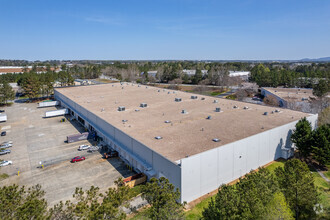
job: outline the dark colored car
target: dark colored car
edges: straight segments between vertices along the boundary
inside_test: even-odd
[[[1,132],[1,136],[6,136],[6,131],[2,131],[4,132]]]
[[[78,156],[71,159],[72,164],[73,163],[85,160],[87,158],[79,156]]]
[[[5,112],[5,110],[0,110],[0,114],[1,113]]]

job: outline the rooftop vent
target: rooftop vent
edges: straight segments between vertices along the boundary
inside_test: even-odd
[[[135,109],[135,112],[139,112],[140,110],[139,109]]]
[[[111,86],[114,87],[114,85]]]
[[[215,138],[211,140],[215,142],[220,142],[220,139],[216,138]]]
[[[220,106],[219,108],[218,106],[215,110],[215,112],[220,112],[221,110]]]
[[[176,103],[177,102],[181,102],[183,100],[180,98],[175,98]]]
[[[243,110],[244,109],[246,110],[250,108],[248,106],[244,106]]]
[[[163,138],[160,136],[156,136],[155,139],[157,140],[161,140]]]
[[[121,88],[124,89],[124,87]]]
[[[140,107],[143,108],[147,107],[147,103],[142,103],[141,102]]]
[[[160,90],[157,91],[160,92]]]
[[[211,120],[212,117],[210,115],[208,116],[207,117],[206,119]]]
[[[235,105],[234,104],[233,108],[236,109],[239,107]]]
[[[118,109],[118,111],[125,111],[125,107],[123,106],[119,106]]]
[[[201,100],[205,100],[204,96],[203,98],[202,96]]]
[[[167,93],[170,94],[170,92]]]
[[[146,86],[145,88],[147,89],[149,87]]]
[[[125,119],[121,121],[124,123],[128,121],[128,120]]]
[[[281,111],[277,109],[276,110],[275,108],[275,112],[278,113]]]
[[[263,115],[267,116],[268,114],[268,112],[264,112]]]
[[[171,121],[170,120],[166,120],[165,123],[171,123]]]
[[[191,96],[191,99],[197,99],[197,96]]]
[[[218,100],[214,100],[213,103],[218,103]]]
[[[102,112],[106,109],[102,108],[101,111]]]
[[[186,114],[189,113],[185,110],[182,110],[181,112],[182,114]]]

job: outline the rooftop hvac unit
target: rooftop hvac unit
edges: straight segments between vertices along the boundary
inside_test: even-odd
[[[197,96],[191,96],[191,99],[197,99]]]
[[[181,113],[183,114],[187,114],[187,111],[186,110],[182,110]]]
[[[214,100],[213,103],[218,103],[218,100]]]
[[[135,112],[139,112],[140,110],[139,109],[135,109]]]
[[[124,89],[124,87],[121,88]]]
[[[205,100],[204,96],[203,98],[202,96],[201,100]]]
[[[234,104],[233,108],[236,109],[239,107],[235,105]]]
[[[244,106],[243,110],[244,109],[246,110],[250,108],[248,106]]]
[[[166,120],[165,123],[171,123],[171,121],[170,120]]]
[[[207,116],[207,118],[205,119],[211,120],[212,117],[211,116]]]
[[[267,116],[268,114],[268,112],[264,112],[263,115]]]
[[[161,140],[163,138],[160,136],[156,136],[155,139],[157,140]]]
[[[140,87],[140,85],[137,86]]]
[[[215,112],[220,112],[221,110],[220,106],[219,108],[218,106],[215,110]]]
[[[125,119],[121,121],[124,123],[128,121],[128,120]]]
[[[125,111],[125,107],[123,106],[119,106],[118,109],[118,111]]]
[[[114,87],[114,85],[111,86]]]
[[[160,90],[157,91],[160,92]]]
[[[141,102],[140,107],[143,108],[147,107],[147,103],[142,103]]]
[[[277,109],[276,110],[275,108],[275,112],[278,113],[281,111]]]
[[[170,92],[167,93],[170,94]]]
[[[183,100],[180,98],[175,98],[176,103],[177,102],[181,102]]]
[[[216,142],[220,142],[220,139],[216,138],[215,137],[212,141]]]

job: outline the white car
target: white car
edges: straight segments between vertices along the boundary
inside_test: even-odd
[[[4,161],[0,162],[0,167],[7,166],[7,165],[11,165],[12,163],[12,161]]]
[[[12,147],[12,144],[10,143],[5,143],[1,145],[0,144],[0,148],[7,148]]]
[[[13,141],[7,141],[0,144],[0,145],[13,144]]]
[[[88,145],[80,145],[78,149],[79,151],[86,150],[87,150],[91,147]]]

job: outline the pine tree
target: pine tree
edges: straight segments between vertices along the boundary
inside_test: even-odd
[[[311,144],[312,132],[312,128],[310,122],[305,118],[303,118],[296,124],[295,129],[291,137],[292,142],[295,143],[295,144],[299,151],[300,155],[306,158],[310,155],[311,151]]]
[[[293,159],[285,162],[284,168],[278,167],[275,171],[281,189],[291,210],[293,210],[296,219],[312,219],[315,215],[314,207],[318,201],[318,194],[316,186],[314,184],[314,179],[306,163],[303,162],[298,159]]]

